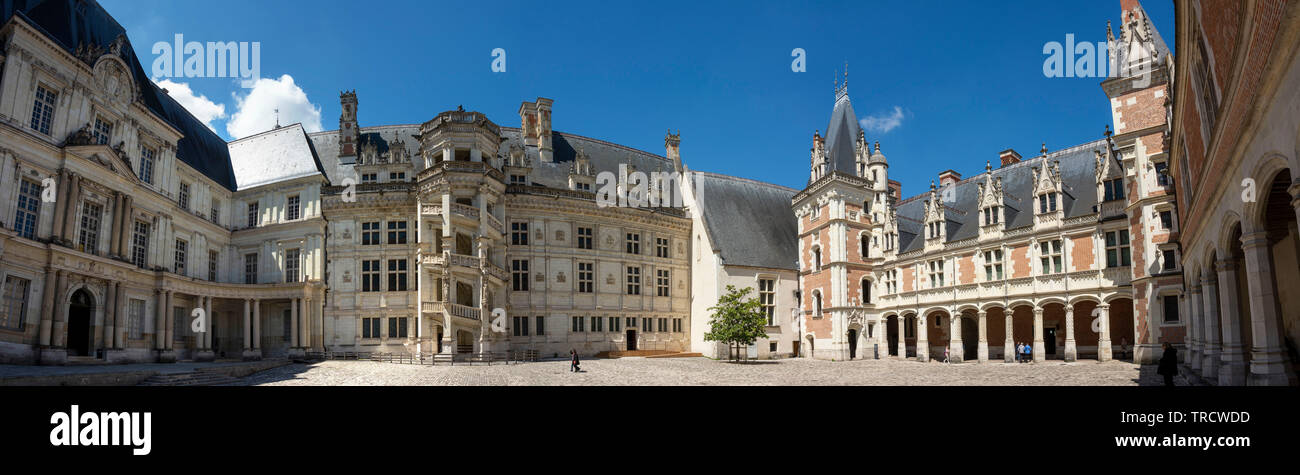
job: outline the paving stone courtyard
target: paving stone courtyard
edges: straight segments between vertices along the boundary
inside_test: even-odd
[[[1163,383],[1153,366],[1141,367],[1132,363],[1083,361],[1072,363],[1057,361],[1036,364],[976,363],[951,364],[904,361],[894,359],[838,362],[804,359],[773,360],[748,364],[727,363],[703,358],[621,358],[583,360],[580,373],[570,373],[567,360],[544,361],[519,364],[428,366],[362,361],[327,361],[311,364],[292,364],[248,376],[240,381],[245,385],[317,385],[340,386],[401,385],[413,386],[478,385],[686,385],[785,385],[808,386],[857,385],[1006,386],[1155,386]],[[1186,386],[1187,381],[1178,376],[1175,383]]]

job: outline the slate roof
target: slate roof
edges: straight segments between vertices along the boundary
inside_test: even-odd
[[[859,124],[848,96],[844,94],[838,98],[833,110],[825,138],[830,171],[838,171],[856,176],[856,142],[861,132]]]
[[[698,207],[702,215],[710,240],[719,251],[724,265],[732,265],[797,270],[798,250],[798,225],[790,203],[797,190],[757,181],[703,172],[691,171],[691,180],[698,195]]]
[[[1097,212],[1093,208],[1097,205],[1094,150],[1105,150],[1106,139],[1101,139],[1053,152],[965,179],[955,184],[955,200],[945,204],[946,232],[947,243],[978,237],[978,187],[989,173],[1002,180],[1005,230],[1010,230],[1033,225],[1032,197],[1034,177],[1033,167],[1042,167],[1044,162],[1050,163],[1059,160],[1063,191],[1062,211],[1067,219]],[[923,248],[925,239],[917,239],[924,229],[924,201],[930,196],[928,191],[900,201],[896,206],[899,220],[899,252],[903,253]]]
[[[236,183],[225,141],[154,84],[149,78],[129,42],[123,50],[122,58],[128,64],[142,102],[151,111],[183,134],[177,145],[177,158],[230,191],[236,190]],[[125,35],[125,30],[98,2],[77,0],[2,0],[0,4],[0,13],[7,23],[15,15],[33,26],[72,55],[81,44],[95,44],[107,51],[110,44],[120,35]]]
[[[301,124],[297,123],[230,142],[228,146],[232,167],[239,191],[270,183],[325,173],[313,146]]]

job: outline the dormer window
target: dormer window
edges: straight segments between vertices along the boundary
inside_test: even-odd
[[[1103,201],[1121,200],[1125,198],[1125,192],[1122,178],[1115,178],[1117,179],[1105,180],[1103,183]]]
[[[108,144],[110,139],[113,126],[111,122],[97,115],[92,133],[95,144],[104,145]]]
[[[377,181],[377,173],[366,173],[361,175],[361,183],[373,183]]]
[[[405,181],[406,177],[405,172],[390,172],[389,181]]]
[[[1057,211],[1057,194],[1053,192],[1039,195],[1039,214],[1053,212]]]
[[[982,223],[986,226],[1000,223],[1001,206],[991,206],[983,209],[983,216],[984,222]]]
[[[526,175],[513,174],[509,176],[509,180],[510,184],[514,184],[525,185],[527,184],[527,179]]]

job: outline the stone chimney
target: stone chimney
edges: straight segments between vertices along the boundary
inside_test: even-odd
[[[901,182],[892,179],[888,181],[888,185],[890,192],[890,197],[891,195],[896,202],[901,200]]]
[[[999,155],[1000,157],[1001,167],[1005,167],[1017,163],[1021,161],[1021,155],[1013,149],[1008,149],[1003,151]]]
[[[951,184],[955,184],[961,180],[961,175],[953,170],[949,169],[939,174],[939,187],[945,187]]]
[[[359,127],[357,119],[357,109],[358,103],[355,90],[340,92],[340,101],[341,111],[339,123],[339,153],[340,161],[345,164],[354,163],[358,152],[358,143]]]

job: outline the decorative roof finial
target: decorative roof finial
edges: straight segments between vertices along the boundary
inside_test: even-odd
[[[1045,156],[1047,154],[1048,150],[1048,149],[1045,144],[1045,142],[1042,143],[1042,149],[1041,147],[1040,153]]]
[[[991,162],[987,160],[986,161],[986,172],[992,173],[991,172]]]

